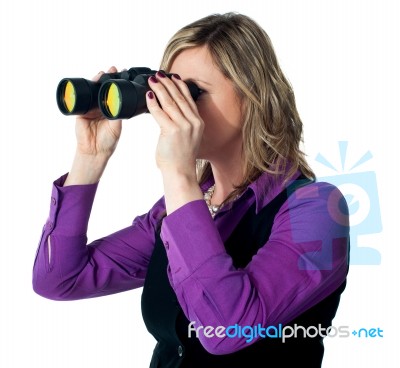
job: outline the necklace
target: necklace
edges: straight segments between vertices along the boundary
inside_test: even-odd
[[[215,215],[221,207],[221,205],[215,205],[211,204],[211,200],[215,190],[215,185],[214,183],[204,194],[204,198],[209,210],[212,217],[216,216]]]

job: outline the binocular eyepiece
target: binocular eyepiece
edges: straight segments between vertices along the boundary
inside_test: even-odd
[[[106,73],[96,82],[81,78],[65,78],[60,81],[58,85],[56,94],[58,107],[61,112],[66,115],[83,115],[92,110],[99,108],[104,116],[110,120],[121,119],[128,119],[148,111],[146,103],[146,94],[150,89],[148,82],[149,77],[153,76],[157,71],[144,67],[135,67],[123,72],[113,73]],[[186,82],[193,99],[196,100],[201,92],[195,83],[191,82]],[[171,77],[171,74],[166,74],[167,77]]]

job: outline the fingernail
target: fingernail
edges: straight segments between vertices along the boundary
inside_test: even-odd
[[[175,79],[181,80],[181,77],[177,74],[173,74],[173,77],[177,78]]]
[[[157,76],[161,78],[165,78],[166,76],[163,72],[159,71],[156,73]]]
[[[156,78],[153,76],[152,76],[148,79],[153,83],[157,83],[158,82]]]
[[[154,93],[151,91],[150,90],[147,94],[149,99],[153,99],[154,97]]]

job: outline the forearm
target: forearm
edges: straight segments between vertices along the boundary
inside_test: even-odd
[[[81,154],[77,152],[75,155],[71,169],[63,186],[93,184],[98,183],[103,173],[108,162],[109,157],[104,155],[96,155],[98,156]]]
[[[163,198],[161,198],[147,214],[136,217],[132,225],[88,244],[86,236],[90,214],[96,190],[98,184],[63,187],[65,175],[54,182],[49,217],[44,228],[34,264],[33,271],[33,288],[39,295],[56,300],[70,300],[101,296],[123,291],[142,286],[154,244],[154,230],[160,218],[160,214],[164,212]]]

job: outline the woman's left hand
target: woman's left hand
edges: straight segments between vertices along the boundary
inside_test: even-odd
[[[166,77],[162,72],[157,72],[157,74],[149,78],[149,85],[152,90],[148,92],[146,96],[148,109],[160,126],[160,134],[156,152],[156,162],[158,167],[163,173],[168,172],[179,173],[189,175],[195,174],[195,168],[196,160],[202,138],[204,127],[204,123],[198,112],[197,107],[192,98],[186,83],[180,79],[180,77],[175,75],[170,78]]]
[[[156,150],[156,163],[163,176],[166,209],[169,214],[190,201],[203,198],[202,192],[197,182],[196,169],[196,162],[204,128],[204,123],[198,112],[197,107],[192,98],[186,83],[181,80],[179,76],[174,76],[170,79],[160,72],[149,78],[149,85],[151,89],[146,95],[148,109],[160,126],[160,134]]]

